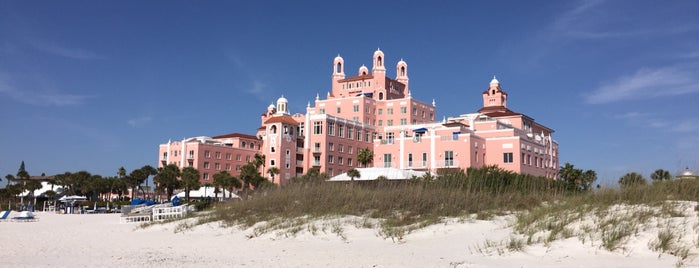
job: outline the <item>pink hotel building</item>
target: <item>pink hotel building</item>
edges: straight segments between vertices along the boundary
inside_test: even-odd
[[[360,149],[367,148],[374,152],[373,166],[436,172],[443,168],[463,168],[496,165],[506,170],[556,179],[558,168],[558,144],[552,137],[553,130],[536,122],[530,117],[507,108],[507,94],[494,76],[486,90],[482,92],[483,106],[475,113],[464,114],[436,121],[436,108],[434,100],[431,104],[412,98],[409,88],[408,67],[404,60],[397,62],[395,79],[387,77],[383,52],[378,50],[373,53],[373,63],[371,71],[365,66],[360,67],[356,76],[346,77],[344,59],[338,56],[333,61],[332,89],[324,100],[316,96],[314,103],[308,103],[305,113],[290,114],[287,99],[282,96],[261,115],[261,124],[255,136],[235,133],[211,137],[195,137],[159,145],[158,167],[173,163],[181,167],[191,166],[200,171],[202,183],[212,183],[213,175],[224,170],[238,177],[242,165],[253,160],[256,153],[265,155],[265,168],[276,167],[281,171],[276,178],[263,172],[274,183],[283,185],[292,177],[300,175],[315,167],[333,177],[358,166],[357,155]]]

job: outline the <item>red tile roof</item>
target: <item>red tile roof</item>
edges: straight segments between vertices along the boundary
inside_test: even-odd
[[[242,138],[253,139],[257,139],[257,137],[253,135],[244,134],[238,133],[229,133],[231,134],[227,134],[211,137],[215,139],[232,138]]]
[[[296,125],[300,124],[290,116],[285,115],[283,116],[274,116],[265,121],[265,124],[274,123],[283,123],[295,125]]]
[[[373,79],[373,75],[369,74],[365,74],[367,75],[360,75],[339,80],[337,81],[341,83],[344,82],[349,82],[356,81]]]

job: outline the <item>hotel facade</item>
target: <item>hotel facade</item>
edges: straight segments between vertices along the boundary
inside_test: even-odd
[[[331,89],[323,99],[318,94],[313,103],[308,103],[305,113],[290,114],[288,100],[282,96],[260,115],[260,126],[254,136],[235,133],[210,137],[195,137],[159,145],[159,168],[170,163],[182,167],[190,166],[199,170],[202,184],[212,183],[213,175],[224,170],[235,176],[239,176],[241,165],[254,160],[254,154],[265,155],[264,175],[274,183],[284,185],[294,176],[300,176],[313,167],[331,176],[343,173],[350,169],[360,167],[357,159],[358,151],[366,148],[374,152],[373,166],[436,172],[444,168],[465,168],[492,165],[515,172],[556,179],[558,174],[558,144],[552,137],[552,129],[536,122],[529,116],[510,110],[507,106],[507,94],[494,76],[487,88],[482,92],[483,106],[475,112],[449,117],[437,122],[435,102],[427,103],[413,98],[409,86],[407,62],[400,60],[396,65],[396,78],[388,78],[384,63],[385,55],[380,49],[373,53],[372,69],[362,65],[355,76],[346,76],[344,59],[338,55],[333,61]],[[279,169],[279,175],[269,174],[265,171],[273,166]]]

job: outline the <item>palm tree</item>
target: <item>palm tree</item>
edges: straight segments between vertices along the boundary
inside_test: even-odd
[[[626,187],[633,186],[643,185],[647,184],[645,179],[642,175],[635,172],[631,172],[626,174],[619,179],[618,183],[619,183],[621,187]]]
[[[357,169],[353,168],[349,170],[348,170],[346,174],[348,175],[353,183],[354,179],[355,178],[360,178],[361,176],[360,172]]]
[[[214,186],[218,188],[225,189],[230,187],[231,180],[232,176],[226,171],[225,170],[213,175],[213,178]],[[217,199],[218,192],[215,192],[215,198]],[[224,193],[224,198],[225,196],[225,191]]]
[[[156,183],[159,190],[166,190],[167,195],[169,201],[175,189],[179,188],[181,184],[179,178],[181,174],[179,167],[173,164],[170,164],[163,167],[159,168],[157,173],[154,178],[154,182]]]
[[[374,157],[373,151],[372,151],[367,148],[363,148],[361,149],[360,149],[357,156],[357,160],[363,167],[367,167],[367,165],[373,161],[373,157]]]
[[[275,175],[280,173],[280,171],[279,169],[275,167],[272,167],[267,170],[267,173],[269,173],[271,178],[272,178],[272,183],[274,183],[274,177]],[[280,182],[281,184],[281,179]]]
[[[131,187],[132,190],[131,195],[131,199],[133,200],[135,193],[141,184],[148,179],[149,176],[158,174],[159,172],[158,170],[149,165],[146,165],[138,169],[134,170],[125,178],[128,183]],[[178,170],[179,173],[179,167]]]
[[[241,167],[240,177],[243,182],[243,190],[246,196],[251,183],[256,179],[256,176],[259,176],[258,170],[254,164],[255,163],[247,163]]]
[[[259,154],[257,152],[254,156],[254,160],[253,163],[256,169],[260,171],[260,167],[264,167],[266,162],[266,158],[265,155]]]
[[[655,182],[659,182],[667,180],[670,180],[672,177],[669,171],[661,169],[657,169],[650,175],[651,179]]]
[[[199,189],[201,186],[199,179],[200,176],[199,171],[192,167],[186,167],[182,169],[181,176],[182,186],[185,192],[185,199],[189,202],[189,192],[192,190]]]

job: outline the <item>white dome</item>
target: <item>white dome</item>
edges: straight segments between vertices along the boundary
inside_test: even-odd
[[[359,69],[359,75],[362,75],[363,72],[368,73],[368,68],[364,65],[362,65]]]
[[[497,80],[495,76],[493,76],[493,78],[490,82],[491,87],[492,86],[497,85],[499,85],[499,81]]]
[[[277,101],[277,103],[288,103],[288,100],[282,95]]]
[[[270,110],[271,110],[275,109],[275,105],[274,104],[270,104],[267,109]]]
[[[377,49],[374,53],[374,55],[381,54],[383,55],[383,53],[378,47]]]
[[[339,54],[334,58],[334,61],[337,61],[335,62],[339,61],[343,61],[343,59]]]
[[[406,65],[407,67],[407,63],[402,59],[396,64],[399,65]]]

